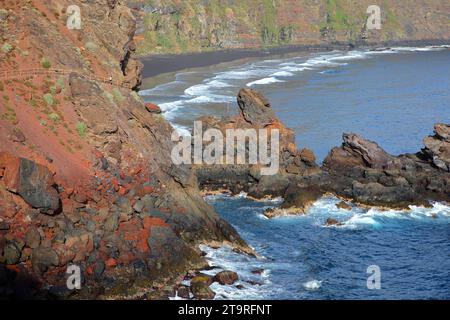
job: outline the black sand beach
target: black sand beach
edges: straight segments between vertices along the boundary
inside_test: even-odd
[[[431,40],[427,41],[412,41],[390,42],[375,44],[345,44],[341,43],[318,45],[307,45],[285,46],[257,49],[238,49],[222,50],[196,53],[176,54],[157,54],[139,58],[144,65],[144,67],[142,75],[144,79],[153,77],[164,74],[186,69],[206,67],[222,63],[231,62],[237,60],[249,58],[258,58],[268,56],[296,53],[318,51],[324,52],[334,50],[351,50],[357,48],[373,49],[392,46],[418,46],[443,45],[443,41],[436,41]]]

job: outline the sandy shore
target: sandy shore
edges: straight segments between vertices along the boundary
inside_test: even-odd
[[[261,57],[306,52],[340,50],[350,50],[355,48],[368,49],[372,49],[381,47],[400,46],[417,46],[440,45],[447,44],[443,41],[426,40],[422,41],[413,41],[391,42],[369,45],[365,44],[356,46],[347,44],[305,45],[276,47],[264,49],[239,49],[212,51],[208,52],[173,55],[162,54],[153,55],[140,58],[144,65],[143,78],[149,78],[186,69],[206,67],[222,63],[231,62],[237,60],[249,58],[257,58]]]

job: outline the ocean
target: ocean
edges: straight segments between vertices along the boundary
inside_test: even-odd
[[[267,58],[249,59],[204,68],[181,71],[173,75],[173,79],[142,91],[141,95],[147,100],[160,105],[166,118],[182,133],[188,134],[196,118],[203,115],[229,115],[236,112],[236,94],[241,87],[249,87],[259,90],[268,97],[277,115],[286,125],[296,131],[297,146],[313,149],[320,163],[332,147],[340,145],[342,132],[354,132],[375,141],[391,154],[412,153],[420,150],[423,138],[432,133],[434,122],[450,122],[450,49],[445,46],[419,48],[399,47],[375,51],[335,51],[323,53],[294,53]],[[264,210],[277,204],[281,199],[262,202],[250,200],[243,195],[235,196],[222,195],[205,198],[221,216],[233,225],[259,255],[255,258],[235,253],[229,248],[214,249],[202,247],[214,269],[204,271],[212,274],[224,269],[236,270],[240,276],[239,286],[212,285],[218,299],[450,299],[450,205],[435,202],[432,208],[411,207],[409,211],[384,211],[354,207],[351,211],[337,209],[338,198],[325,197],[318,201],[305,216],[282,217],[269,220],[261,214]],[[369,289],[367,284],[371,265],[379,268],[381,289]],[[339,226],[327,227],[324,222],[331,217],[343,223]]]

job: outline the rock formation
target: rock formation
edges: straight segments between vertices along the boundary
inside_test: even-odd
[[[278,208],[268,210],[265,214],[269,217],[288,214],[304,214],[313,203],[326,193],[331,193],[359,204],[396,208],[407,208],[410,204],[429,205],[429,200],[450,201],[449,146],[450,126],[438,123],[435,127],[435,135],[424,139],[425,148],[416,154],[393,156],[384,151],[379,145],[356,134],[343,134],[343,146],[332,149],[321,167],[317,166],[313,152],[307,149],[298,150],[295,146],[293,131],[284,127],[274,114],[269,102],[260,94],[250,89],[242,89],[238,95],[239,116],[219,120],[212,117],[201,118],[207,125],[222,130],[233,128],[276,128],[280,130],[280,169],[277,174],[270,176],[258,176],[258,166],[250,165],[231,166],[223,165],[202,165],[196,167],[200,187],[209,190],[227,189],[234,193],[245,191],[252,197],[261,198],[265,196],[283,196],[285,202]],[[349,205],[343,202],[338,206],[349,210]]]

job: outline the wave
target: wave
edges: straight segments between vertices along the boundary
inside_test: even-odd
[[[263,85],[275,83],[286,82],[275,77],[267,77],[269,78],[265,78],[253,81],[246,84],[246,86],[250,87],[256,85]]]
[[[307,290],[314,291],[320,289],[322,284],[322,281],[314,280],[313,280],[303,283],[303,287]]]
[[[274,73],[270,76],[277,77],[289,77],[294,76],[294,73],[286,71],[281,71]]]

